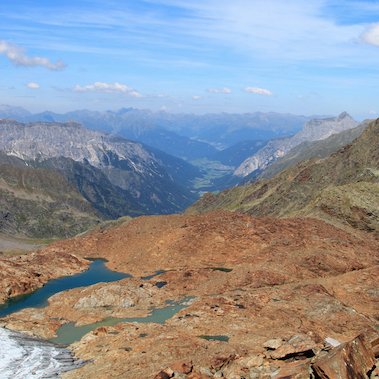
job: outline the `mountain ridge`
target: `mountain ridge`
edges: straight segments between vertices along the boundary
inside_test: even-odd
[[[288,113],[260,112],[240,114],[226,113],[212,113],[200,115],[194,114],[173,114],[163,111],[155,111],[130,108],[126,108],[113,111],[92,111],[84,109],[60,114],[48,111],[34,114],[23,109],[15,107],[12,113],[12,106],[2,106],[0,110],[0,118],[14,118],[21,122],[45,121],[54,122],[78,121],[88,128],[119,135],[129,139],[138,141],[159,149],[165,146],[164,150],[168,153],[182,158],[193,159],[208,157],[216,152],[215,146],[219,148],[225,148],[245,140],[268,139],[291,135],[301,129],[305,122],[310,120],[312,116],[293,115]]]
[[[304,160],[315,158],[325,158],[338,150],[344,146],[350,143],[359,136],[368,125],[371,120],[365,120],[356,127],[336,134],[334,134],[327,138],[322,140],[308,142],[304,142],[290,150],[286,155],[269,165],[259,176],[260,179],[265,178],[270,178],[281,171],[288,167],[290,167]]]
[[[256,172],[261,172],[276,160],[286,155],[289,151],[303,142],[310,141],[323,140],[333,134],[356,127],[359,124],[346,112],[342,112],[339,116],[335,117],[320,119],[313,119],[307,122],[303,128],[303,129],[291,137],[276,140],[272,140],[255,154],[247,159],[234,171],[234,176],[245,177]]]

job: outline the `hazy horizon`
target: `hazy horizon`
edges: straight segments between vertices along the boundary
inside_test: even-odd
[[[379,115],[377,103],[378,85],[373,79],[379,74],[379,0],[354,1],[314,0],[306,2],[299,0],[282,1],[274,0],[199,1],[171,0],[139,0],[131,2],[111,1],[106,3],[86,0],[30,3],[26,0],[15,2],[4,0],[0,6],[2,21],[0,28],[0,62],[2,70],[2,81],[0,87],[0,103],[22,107],[34,113],[49,110],[59,113],[80,109],[104,111],[130,107],[155,111],[165,110],[171,113],[242,113],[269,112],[311,115],[337,115],[345,110],[357,119],[372,118]]]

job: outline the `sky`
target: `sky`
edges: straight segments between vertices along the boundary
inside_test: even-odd
[[[78,109],[104,110],[131,107],[180,113],[200,113],[221,112],[238,113],[268,111],[309,115],[335,115],[345,111],[360,119],[379,116],[379,0],[134,0],[114,1],[82,0],[0,0],[0,104],[20,106],[34,112],[48,110],[63,112]]]

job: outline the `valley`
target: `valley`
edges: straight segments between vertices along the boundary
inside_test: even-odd
[[[198,379],[217,378],[239,379],[280,378],[376,378],[379,364],[377,278],[379,274],[378,221],[379,120],[368,121],[359,125],[345,113],[335,118],[311,121],[298,133],[321,128],[322,134],[292,146],[286,139],[246,141],[205,158],[187,161],[133,141],[89,129],[72,122],[34,122],[26,124],[8,120],[1,120],[1,229],[4,246],[0,259],[0,330],[3,342],[13,348],[15,358],[29,353],[36,371],[43,364],[49,375],[59,374],[63,379],[110,378]],[[252,181],[250,174],[240,181],[233,172],[238,162],[271,146],[277,146],[281,140],[288,148],[282,159],[275,159]],[[21,365],[20,372],[11,371],[7,356],[0,356],[0,371],[20,379],[33,374]],[[218,193],[206,193],[197,201],[197,195],[209,189],[218,191],[230,187]]]

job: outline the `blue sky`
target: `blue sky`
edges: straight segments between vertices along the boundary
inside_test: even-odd
[[[174,112],[240,112],[271,111],[301,114],[336,114],[344,110],[359,118],[373,117],[379,113],[379,0],[175,0],[127,0],[123,1],[71,0],[2,0],[0,6],[0,104],[23,106],[32,111],[52,110],[59,112],[85,108],[101,110],[133,107]]]

